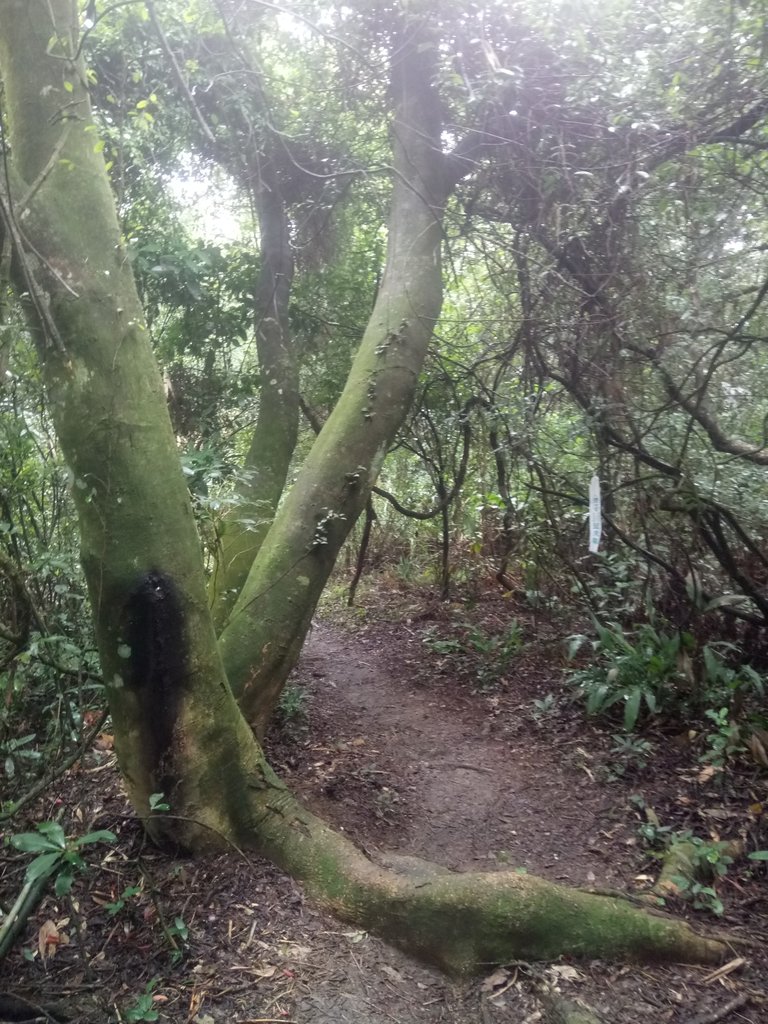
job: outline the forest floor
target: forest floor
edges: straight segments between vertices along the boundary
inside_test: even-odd
[[[595,728],[563,691],[565,624],[513,611],[510,602],[490,593],[472,607],[442,604],[390,583],[365,595],[365,610],[332,608],[316,624],[286,696],[282,725],[268,741],[268,754],[281,775],[309,806],[363,845],[428,858],[454,869],[519,869],[577,887],[640,892],[650,887],[660,867],[637,832],[690,831],[705,838],[747,836],[754,844],[762,805],[768,804],[767,775],[745,765],[737,780],[703,770],[691,748],[691,732],[656,737],[650,761],[618,747],[610,729]],[[70,832],[107,827],[119,835],[117,846],[88,856],[92,866],[76,882],[72,901],[47,895],[19,945],[0,967],[0,989],[48,1010],[48,1018],[29,1010],[27,1019],[85,1022],[163,1020],[202,1024],[250,1024],[285,1021],[297,1024],[512,1024],[552,1021],[546,991],[588,1004],[606,1024],[705,1024],[768,1021],[768,886],[764,867],[745,861],[733,864],[717,887],[726,909],[720,919],[680,901],[671,909],[691,917],[697,927],[727,932],[735,942],[727,971],[672,965],[653,967],[600,962],[516,963],[481,973],[476,981],[456,983],[422,966],[366,934],[343,926],[304,900],[300,887],[267,864],[230,854],[197,862],[175,860],[147,846],[121,791],[107,735],[88,756],[57,784],[13,831],[62,814]],[[25,859],[10,855],[0,873],[0,904],[7,906],[20,884]],[[0,1021],[23,1019],[5,1012],[0,994]]]

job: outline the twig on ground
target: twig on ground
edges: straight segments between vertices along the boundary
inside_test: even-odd
[[[728,1016],[733,1012],[745,1006],[750,1000],[750,995],[746,993],[742,993],[720,1007],[713,1010],[702,1013],[691,1020],[688,1024],[716,1024]]]

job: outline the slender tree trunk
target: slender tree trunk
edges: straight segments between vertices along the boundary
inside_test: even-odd
[[[354,607],[356,591],[363,574],[373,526],[377,518],[371,495],[369,495],[365,510],[365,519],[353,577],[350,583],[347,600],[347,607]]]
[[[259,405],[257,421],[243,467],[237,505],[224,521],[215,571],[209,588],[213,607],[214,623],[219,633],[226,625],[232,609],[270,527],[285,484],[297,437],[299,412],[298,368],[288,321],[288,305],[293,272],[293,259],[290,246],[288,220],[274,167],[268,158],[259,164],[254,185],[261,244],[261,267],[255,291],[256,342],[261,375]]]
[[[442,299],[441,224],[446,191],[436,96],[432,84],[436,63],[428,34],[421,28],[407,29],[403,48],[392,77],[397,110],[393,126],[393,190],[389,220],[387,264],[374,308],[344,391],[320,433],[298,479],[282,505],[221,636],[221,649],[230,682],[248,721],[262,734],[299,652],[317,602],[349,530],[365,506],[391,442],[410,405]]]

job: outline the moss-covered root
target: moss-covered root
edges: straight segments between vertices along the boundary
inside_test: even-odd
[[[723,954],[722,944],[699,937],[685,923],[644,913],[623,901],[567,889],[531,876],[503,872],[495,873],[438,875],[429,881],[380,879],[383,897],[373,887],[369,896],[374,909],[368,921],[361,922],[425,961],[433,962],[452,973],[465,973],[517,959],[554,959],[564,955],[593,958],[698,961],[718,961]]]
[[[639,909],[627,901],[568,889],[532,876],[509,872],[458,874],[410,859],[389,868],[377,863],[299,805],[268,770],[269,781],[259,790],[251,809],[253,830],[250,841],[305,885],[311,895],[338,916],[392,942],[418,958],[454,974],[465,974],[517,959],[553,959],[565,955],[593,958],[698,962],[718,962],[726,951],[722,943],[699,936],[683,922]]]

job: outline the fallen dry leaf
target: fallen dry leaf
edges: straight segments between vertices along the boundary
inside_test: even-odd
[[[548,969],[548,973],[563,980],[570,981],[574,981],[581,980],[582,976],[580,972],[570,965],[564,964],[557,964],[552,966]]]
[[[393,980],[399,983],[403,983],[405,980],[401,974],[394,968],[386,964],[382,964],[380,967],[381,971],[389,976]]]
[[[752,755],[754,761],[759,765],[768,768],[768,754],[766,751],[766,747],[757,734],[753,732],[747,740],[747,745]]]
[[[94,743],[95,748],[100,750],[109,751],[114,748],[114,735],[103,732],[98,734]]]
[[[53,958],[61,945],[65,945],[69,943],[69,936],[64,932],[59,930],[56,924],[51,920],[46,920],[40,927],[38,934],[38,949],[42,959]]]
[[[481,984],[480,989],[484,992],[492,992],[493,990],[506,983],[510,976],[509,971],[499,968],[490,975],[485,978]]]
[[[252,972],[256,977],[264,979],[272,978],[276,973],[278,969],[276,966],[270,965],[265,965],[265,966],[252,969]]]

